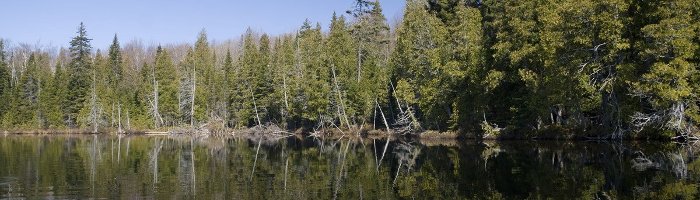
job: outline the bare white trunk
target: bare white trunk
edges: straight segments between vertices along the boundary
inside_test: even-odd
[[[249,88],[252,100],[254,105],[254,110],[256,115],[257,123],[258,121],[258,126],[261,126],[262,127],[260,118],[259,116],[257,107],[254,95],[253,90]]]
[[[283,75],[283,86],[284,98],[285,106],[288,111],[289,108],[288,101],[287,88],[286,79],[286,75],[287,74]]]
[[[126,112],[127,123],[126,127],[127,129],[131,129],[130,124],[129,109],[127,109]]]
[[[376,99],[375,100],[376,106],[378,107],[381,115],[383,119],[383,121],[387,130],[387,134],[391,134],[391,130],[389,126],[385,116],[382,110],[380,105]]]
[[[361,78],[361,71],[362,59],[361,60],[362,53],[361,55],[362,47],[362,43],[360,40],[360,44],[358,48],[357,55],[357,82],[360,82]]]
[[[111,119],[110,123],[110,127],[114,127],[115,120],[114,113],[115,107],[113,102],[112,104],[110,118]]]
[[[402,110],[401,104],[398,97],[396,95],[396,90],[392,82],[390,81],[389,81],[391,88],[392,86],[392,91],[396,101],[397,105],[398,109],[399,107],[400,113],[404,113],[403,108]]]
[[[163,120],[161,115],[159,112],[159,84],[157,80],[155,78],[155,72],[153,72],[152,80],[153,84],[153,91],[152,93],[153,99],[151,103],[152,109],[152,115],[154,119],[154,127],[158,128],[163,124]]]
[[[195,109],[195,105],[196,87],[196,63],[193,68],[192,79],[192,88],[191,101],[190,116],[190,124],[193,128],[194,127]]]
[[[335,86],[336,93],[338,97],[339,102],[342,113],[347,127],[350,128],[350,124],[346,113],[345,108],[344,102],[342,98],[341,92],[338,84],[336,75],[335,70],[335,66],[333,66],[332,69],[333,78]]]
[[[96,81],[96,77],[94,69],[93,72],[93,79],[91,95],[90,106],[90,111],[89,122],[91,122],[93,127],[93,133],[97,133],[98,129],[98,125],[100,117],[100,113],[98,104],[97,100]]]
[[[123,131],[121,121],[122,121],[121,118],[121,105],[119,102],[118,107],[118,133],[123,133]]]

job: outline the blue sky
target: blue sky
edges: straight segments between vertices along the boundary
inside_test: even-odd
[[[221,41],[238,37],[249,27],[256,31],[263,31],[270,34],[277,34],[295,31],[307,17],[314,22],[320,22],[323,27],[327,28],[333,12],[343,14],[354,5],[353,0],[237,0],[175,0],[167,1],[131,0],[120,1],[60,0],[13,0],[4,3],[0,11],[0,38],[9,39],[12,44],[23,43],[60,47],[68,45],[70,38],[74,36],[80,22],[84,22],[87,28],[88,36],[93,39],[92,47],[104,49],[110,44],[115,32],[122,43],[134,39],[140,39],[146,44],[165,43],[193,42],[201,28],[206,29],[209,38]],[[389,21],[401,16],[405,1],[401,0],[380,0],[385,15]]]

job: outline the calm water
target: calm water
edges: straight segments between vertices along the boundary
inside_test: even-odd
[[[0,136],[0,199],[13,198],[76,198],[239,199],[500,199],[592,199],[596,198],[641,199],[697,198],[700,169],[700,162],[695,158],[699,148],[689,145],[658,143],[533,142],[417,142],[366,140],[362,141],[298,139],[288,138],[276,142],[239,139],[203,138],[152,136],[119,137],[115,136]]]

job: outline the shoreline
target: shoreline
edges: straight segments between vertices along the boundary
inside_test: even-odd
[[[276,137],[280,138],[293,137],[314,137],[334,139],[352,138],[369,139],[389,139],[428,140],[465,141],[643,141],[674,142],[697,141],[693,139],[686,140],[682,138],[662,137],[634,137],[630,136],[618,139],[602,137],[594,137],[583,135],[578,135],[569,133],[558,135],[553,135],[549,134],[536,136],[509,134],[494,136],[475,137],[475,134],[460,135],[459,133],[452,131],[442,132],[430,130],[422,132],[416,135],[402,135],[388,132],[380,129],[348,130],[332,129],[313,132],[305,131],[301,129],[293,130],[274,129],[274,131],[266,130],[265,128],[254,127],[243,129],[233,129],[219,130],[214,133],[203,133],[198,130],[179,128],[172,128],[169,130],[158,129],[138,130],[127,130],[120,134],[116,130],[108,129],[103,129],[96,132],[84,129],[45,129],[23,130],[0,130],[0,134],[7,136],[8,135],[118,135],[141,136],[191,136],[224,137],[272,138]]]

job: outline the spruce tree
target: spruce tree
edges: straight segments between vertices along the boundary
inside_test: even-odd
[[[380,5],[379,1],[357,1],[358,8],[353,13],[355,20],[352,26],[351,30],[355,45],[356,51],[356,68],[357,66],[356,80],[358,84],[356,99],[351,100],[352,106],[356,108],[361,121],[365,121],[372,116],[375,106],[375,99],[384,104],[387,98],[388,79],[389,75],[386,66],[389,57],[388,48],[389,27]]]
[[[353,125],[357,116],[362,120],[364,116],[358,116],[359,111],[364,109],[362,103],[367,99],[363,99],[360,93],[364,92],[364,88],[356,81],[357,74],[355,62],[357,58],[355,52],[352,48],[347,48],[353,46],[353,39],[343,16],[338,17],[334,12],[331,21],[329,35],[325,45],[325,53],[326,65],[331,67],[331,86],[333,93],[331,96],[334,112],[341,125],[348,126]]]
[[[214,58],[208,42],[206,31],[202,30],[199,34],[193,50],[193,69],[195,73],[195,77],[194,82],[196,87],[195,94],[196,92],[195,105],[195,115],[196,121],[201,122],[208,120],[208,116],[214,113],[215,103],[216,99],[211,96],[215,93],[214,80]]]
[[[109,62],[110,72],[108,77],[108,81],[109,85],[115,92],[116,97],[122,96],[121,91],[121,82],[123,79],[123,60],[120,46],[116,33],[109,48]]]
[[[60,63],[57,63],[55,67],[55,71],[49,80],[45,80],[46,83],[42,93],[40,95],[40,101],[42,105],[42,109],[45,111],[46,120],[44,128],[60,128],[65,127],[64,115],[62,111],[63,106],[62,104],[67,95],[67,85],[68,81],[67,76],[65,70]]]
[[[18,82],[11,95],[9,112],[4,116],[3,123],[5,127],[10,127],[26,129],[35,128],[39,128],[39,121],[37,113],[39,100],[40,84],[38,77],[39,69],[39,57],[34,53],[32,53],[27,60],[27,65],[24,71],[19,75]]]
[[[294,96],[292,92],[300,85],[297,78],[295,69],[295,44],[296,44],[294,36],[290,35],[284,35],[279,37],[275,43],[274,52],[274,56],[272,68],[273,75],[272,79],[274,90],[273,99],[276,99],[275,104],[277,110],[276,114],[282,126],[287,127],[287,123],[294,113],[290,110],[294,107]]]
[[[10,99],[11,87],[10,82],[11,76],[10,78],[10,73],[6,65],[6,61],[5,42],[4,40],[0,39],[0,96],[4,99]],[[0,104],[0,119],[2,119],[4,115],[8,112],[7,102]]]
[[[158,102],[160,113],[163,119],[164,125],[171,126],[175,125],[179,115],[178,108],[178,97],[177,97],[179,81],[177,71],[168,52],[160,46],[158,46],[156,52],[154,67],[155,80],[158,86]]]
[[[329,67],[323,65],[322,54],[322,50],[323,40],[320,25],[317,24],[316,27],[312,27],[308,18],[304,23],[299,31],[298,40],[298,58],[300,77],[300,87],[296,94],[295,103],[295,112],[301,113],[301,116],[306,123],[313,124],[318,124],[322,119],[320,118],[329,116],[328,109],[330,94],[330,71]]]
[[[90,57],[91,49],[90,40],[87,36],[84,24],[82,22],[78,28],[77,35],[71,41],[69,51],[70,49],[71,60],[67,70],[68,72],[68,95],[64,104],[64,114],[66,115],[68,126],[73,128],[77,127],[78,113],[82,108],[89,92],[90,86],[90,76],[91,62]]]

